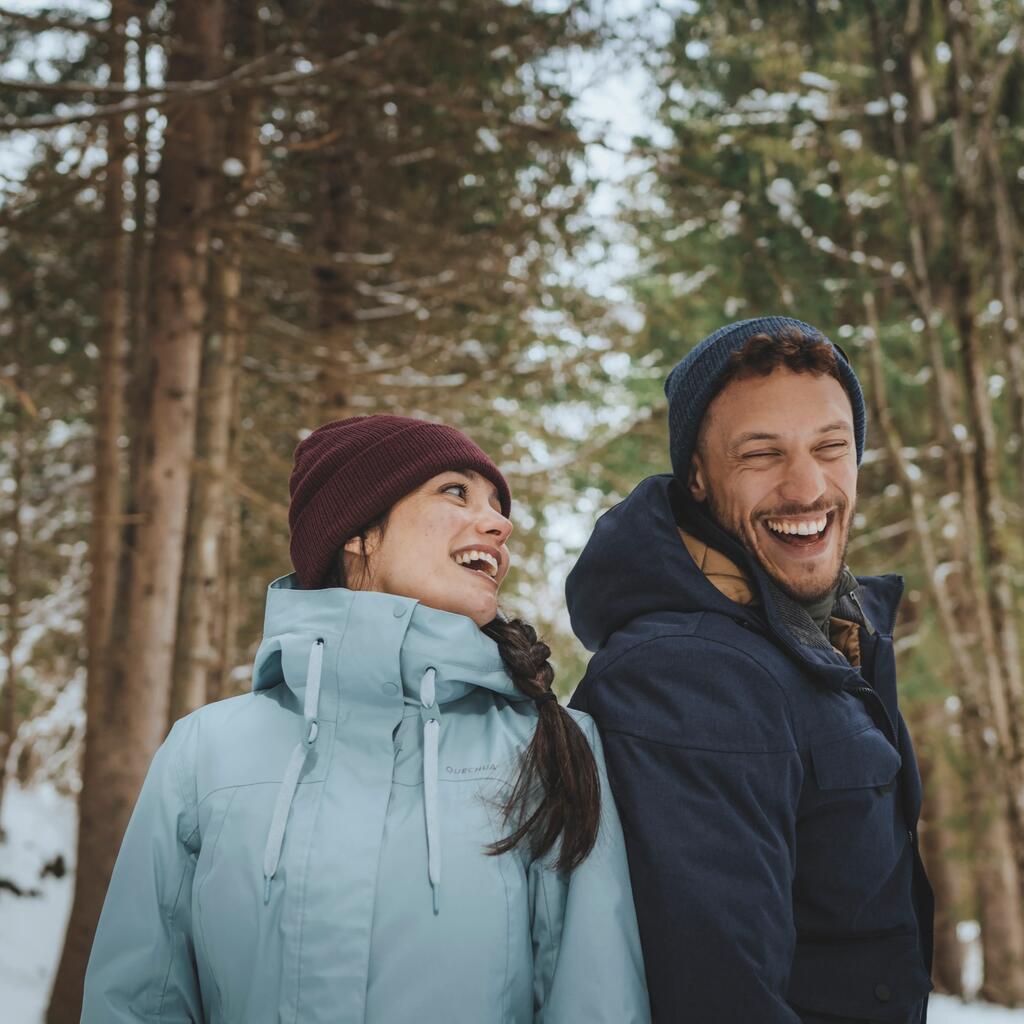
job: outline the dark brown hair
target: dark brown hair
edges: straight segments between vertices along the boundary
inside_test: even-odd
[[[551,688],[554,677],[548,645],[539,639],[533,626],[520,619],[507,620],[499,615],[481,630],[496,642],[502,661],[517,688],[536,702],[538,721],[531,741],[523,755],[517,780],[501,809],[505,824],[513,829],[509,835],[485,848],[489,855],[508,853],[525,840],[535,858],[541,858],[559,843],[556,869],[569,873],[583,862],[596,842],[600,818],[600,783],[595,758],[589,742],[571,714],[557,700]],[[343,545],[320,586],[327,587],[348,585]],[[366,536],[375,529],[385,532],[389,513],[384,513],[352,535],[359,538],[364,573],[367,569]]]
[[[513,825],[512,834],[488,847],[489,854],[507,853],[525,839],[535,857],[541,857],[561,841],[556,867],[568,873],[580,865],[590,852],[596,840],[600,816],[600,785],[594,754],[584,734],[570,713],[550,696],[554,671],[549,661],[550,649],[537,635],[534,627],[520,619],[505,620],[499,616],[483,627],[483,632],[495,640],[507,669],[518,689],[537,702],[538,722],[531,742],[523,756],[518,779],[502,809],[506,824]]]
[[[774,334],[760,333],[752,336],[730,356],[725,368],[716,382],[715,396],[734,380],[768,375],[778,368],[783,367],[797,373],[810,373],[817,376],[828,374],[843,384],[835,348],[822,338],[806,334],[796,327],[787,327]]]
[[[767,376],[780,367],[796,373],[809,373],[816,376],[830,375],[846,387],[840,372],[837,353],[833,346],[821,336],[809,335],[795,327],[786,327],[774,334],[761,333],[753,335],[738,349],[732,353],[716,382],[707,404],[708,410],[716,397],[733,381]],[[710,417],[705,413],[698,434],[696,447],[702,451]]]

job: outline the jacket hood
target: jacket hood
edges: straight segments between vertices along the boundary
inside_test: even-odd
[[[669,473],[645,478],[626,499],[602,515],[566,583],[566,594],[572,627],[584,646],[596,652],[617,631],[641,616],[659,613],[717,612],[767,633],[836,687],[851,670],[843,657],[831,647],[803,609],[785,597],[745,548],[712,520]],[[899,576],[849,578],[855,591],[843,605],[847,615],[863,620],[867,628],[891,632],[903,586]],[[744,583],[749,589],[749,600],[735,601],[697,565],[678,531],[681,523],[741,572],[732,596]]]
[[[734,617],[742,617],[743,608],[723,595],[695,564],[680,537],[669,494],[672,475],[664,474],[644,479],[627,498],[602,515],[567,580],[566,595],[573,630],[588,650],[597,651],[612,634],[640,616],[661,612],[691,612],[715,610]]]
[[[395,595],[335,588],[300,590],[295,573],[275,580],[268,589],[263,641],[257,651],[253,676],[254,692],[285,684],[302,710],[303,732],[293,750],[276,799],[264,851],[264,902],[268,904],[297,787],[308,761],[315,756],[322,723],[334,720],[347,701],[383,708],[401,692],[404,703],[418,708],[423,734],[423,793],[428,875],[437,914],[441,876],[440,803],[438,793],[438,765],[442,708],[478,688],[491,691],[513,702],[530,699],[516,688],[503,666],[497,646],[469,617],[425,607],[415,600]]]
[[[332,635],[342,641],[331,646],[340,655],[324,671],[334,670],[343,684],[356,684],[370,661],[378,663],[397,657],[404,695],[419,702],[421,681],[427,668],[435,669],[436,702],[441,705],[457,700],[476,688],[490,690],[513,702],[528,699],[515,685],[505,669],[496,643],[466,616],[430,608],[411,598],[375,592],[355,591],[344,588],[300,589],[294,573],[275,579],[268,588],[262,641],[256,653],[253,676],[253,691],[266,690],[282,682],[301,700],[306,684],[311,640]]]

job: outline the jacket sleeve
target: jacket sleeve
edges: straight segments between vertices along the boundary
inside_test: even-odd
[[[785,1000],[795,944],[792,904],[797,810],[803,771],[785,698],[772,676],[742,651],[720,643],[686,638],[652,640],[623,655],[597,676],[581,683],[582,699],[602,730],[612,788],[621,812],[646,967],[653,1020],[658,1024],[686,1021],[756,1021],[760,1024],[799,1024],[799,1017]]]
[[[636,919],[620,822],[607,782],[603,754],[596,727],[589,717],[576,712],[575,718],[591,744],[597,762],[601,786],[601,819],[595,847],[585,861],[568,877],[554,870],[551,855],[531,865],[529,876],[534,967],[535,1024],[649,1024],[650,1016]]]
[[[124,837],[103,906],[85,977],[82,1024],[134,1024],[146,1021],[200,1024],[204,1021],[191,934],[191,896],[199,839],[194,783],[184,763],[194,764],[194,715],[177,723],[154,757]]]

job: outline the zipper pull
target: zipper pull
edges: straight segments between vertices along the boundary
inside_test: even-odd
[[[855,605],[862,619],[865,629],[869,636],[873,636],[876,631],[866,614],[857,595],[856,590],[852,590],[848,595]]]

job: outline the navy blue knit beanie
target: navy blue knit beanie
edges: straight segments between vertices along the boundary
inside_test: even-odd
[[[725,369],[732,353],[741,348],[748,339],[757,334],[775,335],[785,329],[799,329],[805,336],[823,340],[832,345],[837,354],[839,375],[851,402],[858,465],[862,459],[866,429],[866,409],[860,384],[844,352],[817,328],[798,320],[786,317],[768,316],[740,321],[723,326],[705,338],[680,361],[665,379],[665,391],[669,404],[669,428],[670,452],[674,476],[685,483],[688,479],[691,458],[701,422],[716,390],[716,383]]]

